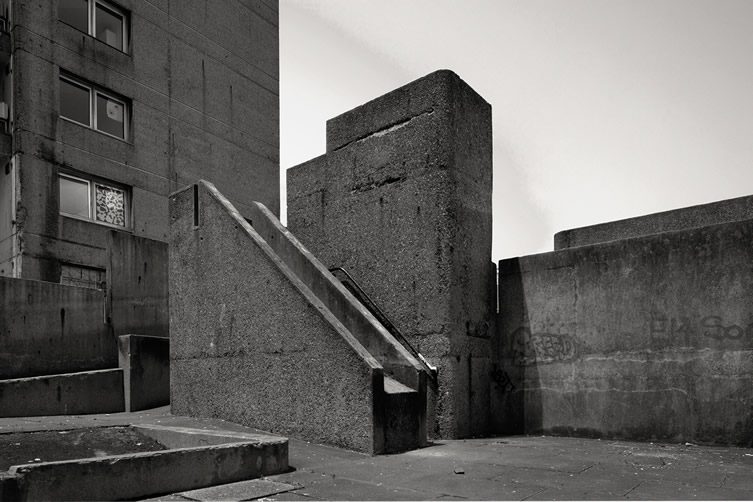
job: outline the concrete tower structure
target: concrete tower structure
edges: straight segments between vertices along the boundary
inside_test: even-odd
[[[327,121],[327,153],[288,171],[288,227],[326,266],[346,269],[416,349],[439,369],[429,400],[429,436],[455,438],[483,435],[487,432],[489,413],[490,338],[495,310],[495,270],[491,260],[491,214],[492,158],[491,106],[452,71],[440,70]]]

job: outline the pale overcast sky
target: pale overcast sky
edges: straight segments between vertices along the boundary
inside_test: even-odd
[[[281,163],[283,170],[324,153],[326,120],[439,68],[452,69],[492,105],[494,145],[494,260],[551,250],[553,234],[560,230],[753,193],[753,0],[280,0]]]

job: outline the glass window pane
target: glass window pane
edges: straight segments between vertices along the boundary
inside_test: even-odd
[[[89,183],[61,176],[59,178],[60,212],[72,215],[90,218],[89,207]]]
[[[125,111],[124,105],[120,102],[111,99],[101,94],[97,94],[97,129],[124,139]]]
[[[123,38],[124,20],[122,16],[106,8],[101,5],[97,4],[95,18],[96,22],[95,33],[95,37],[106,43],[123,51]]]
[[[96,220],[114,225],[126,227],[125,191],[111,187],[96,184]]]
[[[88,32],[88,0],[60,0],[59,7],[59,19],[68,24],[84,32]]]
[[[90,115],[89,111],[90,101],[89,89],[74,84],[66,80],[60,79],[60,115],[86,125],[90,125]]]

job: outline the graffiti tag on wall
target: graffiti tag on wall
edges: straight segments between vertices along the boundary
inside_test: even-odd
[[[686,317],[669,317],[662,314],[653,314],[649,321],[649,334],[653,345],[677,345],[692,346],[692,340],[700,334],[704,337],[720,341],[748,339],[753,341],[753,322],[745,326],[725,321],[722,316],[714,315],[706,316],[695,322]]]
[[[516,388],[511,379],[508,373],[503,369],[499,368],[495,368],[491,373],[491,377],[492,381],[496,384],[498,389],[503,393],[513,392]]]
[[[549,363],[573,359],[576,354],[576,347],[573,338],[568,334],[532,333],[528,327],[520,327],[512,333],[512,350],[513,364],[521,366]]]

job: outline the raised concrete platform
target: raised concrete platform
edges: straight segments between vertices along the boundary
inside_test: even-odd
[[[124,413],[100,415],[12,418],[0,419],[0,440],[8,434],[20,449],[27,443],[29,460],[0,473],[0,500],[109,500],[132,499],[241,481],[284,472],[288,469],[287,439],[270,435],[218,420],[203,420],[169,415],[167,407],[146,413]],[[142,442],[128,445],[129,453],[109,454],[107,440],[116,441],[116,433],[122,433],[123,429],[130,430],[135,437],[151,441],[150,451],[137,451]],[[86,458],[73,458],[64,451],[72,435],[77,435],[75,443],[86,442],[86,435],[97,435],[101,450]],[[57,432],[41,442],[38,437],[41,432]]]

